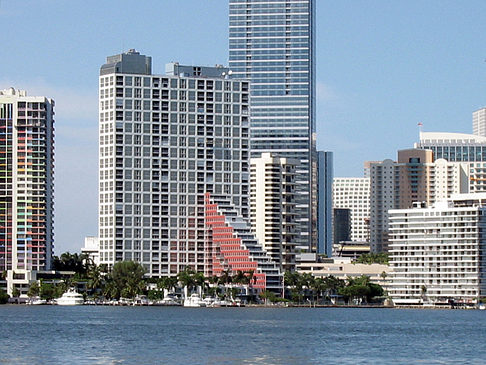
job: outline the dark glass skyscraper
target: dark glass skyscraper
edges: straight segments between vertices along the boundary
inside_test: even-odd
[[[229,65],[234,77],[250,79],[251,83],[251,157],[257,157],[263,152],[270,152],[283,157],[299,159],[301,163],[297,169],[297,214],[296,229],[299,237],[297,243],[302,248],[316,248],[316,188],[315,115],[314,12],[315,0],[229,0]]]

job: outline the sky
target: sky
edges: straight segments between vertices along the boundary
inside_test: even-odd
[[[423,123],[423,131],[472,132],[472,112],[486,105],[486,0],[453,0],[404,1],[373,0],[316,0],[316,33],[317,149],[334,151],[334,176],[362,176],[363,161],[394,159],[398,149],[411,148],[418,139],[418,122]],[[11,87],[27,90],[29,95],[40,95],[53,98],[56,102],[55,173],[55,253],[79,251],[87,235],[97,235],[98,95],[97,89],[99,69],[107,57],[134,48],[143,54],[152,56],[154,73],[163,74],[166,62],[206,65],[228,64],[228,0],[104,0],[67,1],[63,0],[0,0],[0,89]]]

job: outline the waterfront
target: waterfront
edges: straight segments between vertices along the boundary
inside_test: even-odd
[[[0,341],[0,364],[182,364],[407,364],[411,363],[432,364],[484,364],[486,357],[485,340],[486,313],[481,311],[370,309],[318,308],[241,308],[197,309],[158,307],[113,307],[1,306],[0,311],[0,330],[3,335]]]

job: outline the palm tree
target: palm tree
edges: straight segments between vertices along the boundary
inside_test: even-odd
[[[193,274],[193,278],[194,282],[197,287],[201,287],[202,293],[203,295],[207,286],[206,279],[206,278],[203,273],[200,272]]]
[[[225,285],[231,283],[233,279],[231,275],[230,274],[230,269],[226,270],[223,270],[219,278],[219,283],[223,285]]]
[[[95,265],[90,268],[90,269],[87,274],[88,280],[87,286],[92,292],[96,296],[99,289],[102,289],[104,283],[100,268]]]
[[[179,273],[177,277],[179,282],[183,287],[187,287],[190,292],[192,292],[192,288],[194,287],[195,283],[194,274],[195,274],[192,270],[188,269],[186,269],[186,270]]]

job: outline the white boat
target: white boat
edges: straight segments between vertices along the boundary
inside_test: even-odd
[[[64,293],[61,297],[56,300],[57,305],[69,306],[78,305],[83,305],[84,303],[84,299],[82,295],[78,293],[73,289],[69,289],[68,291]]]
[[[177,301],[177,300],[174,294],[169,293],[169,294],[164,297],[159,303],[164,306],[177,306],[181,304]]]
[[[38,297],[34,297],[30,299],[31,300],[27,302],[27,304],[32,305],[43,305],[47,304],[47,301]]]
[[[478,308],[480,309],[478,310],[486,310],[486,304],[480,304]]]
[[[187,297],[184,301],[184,307],[206,307],[206,303],[200,298],[198,294],[194,293],[191,296]]]

